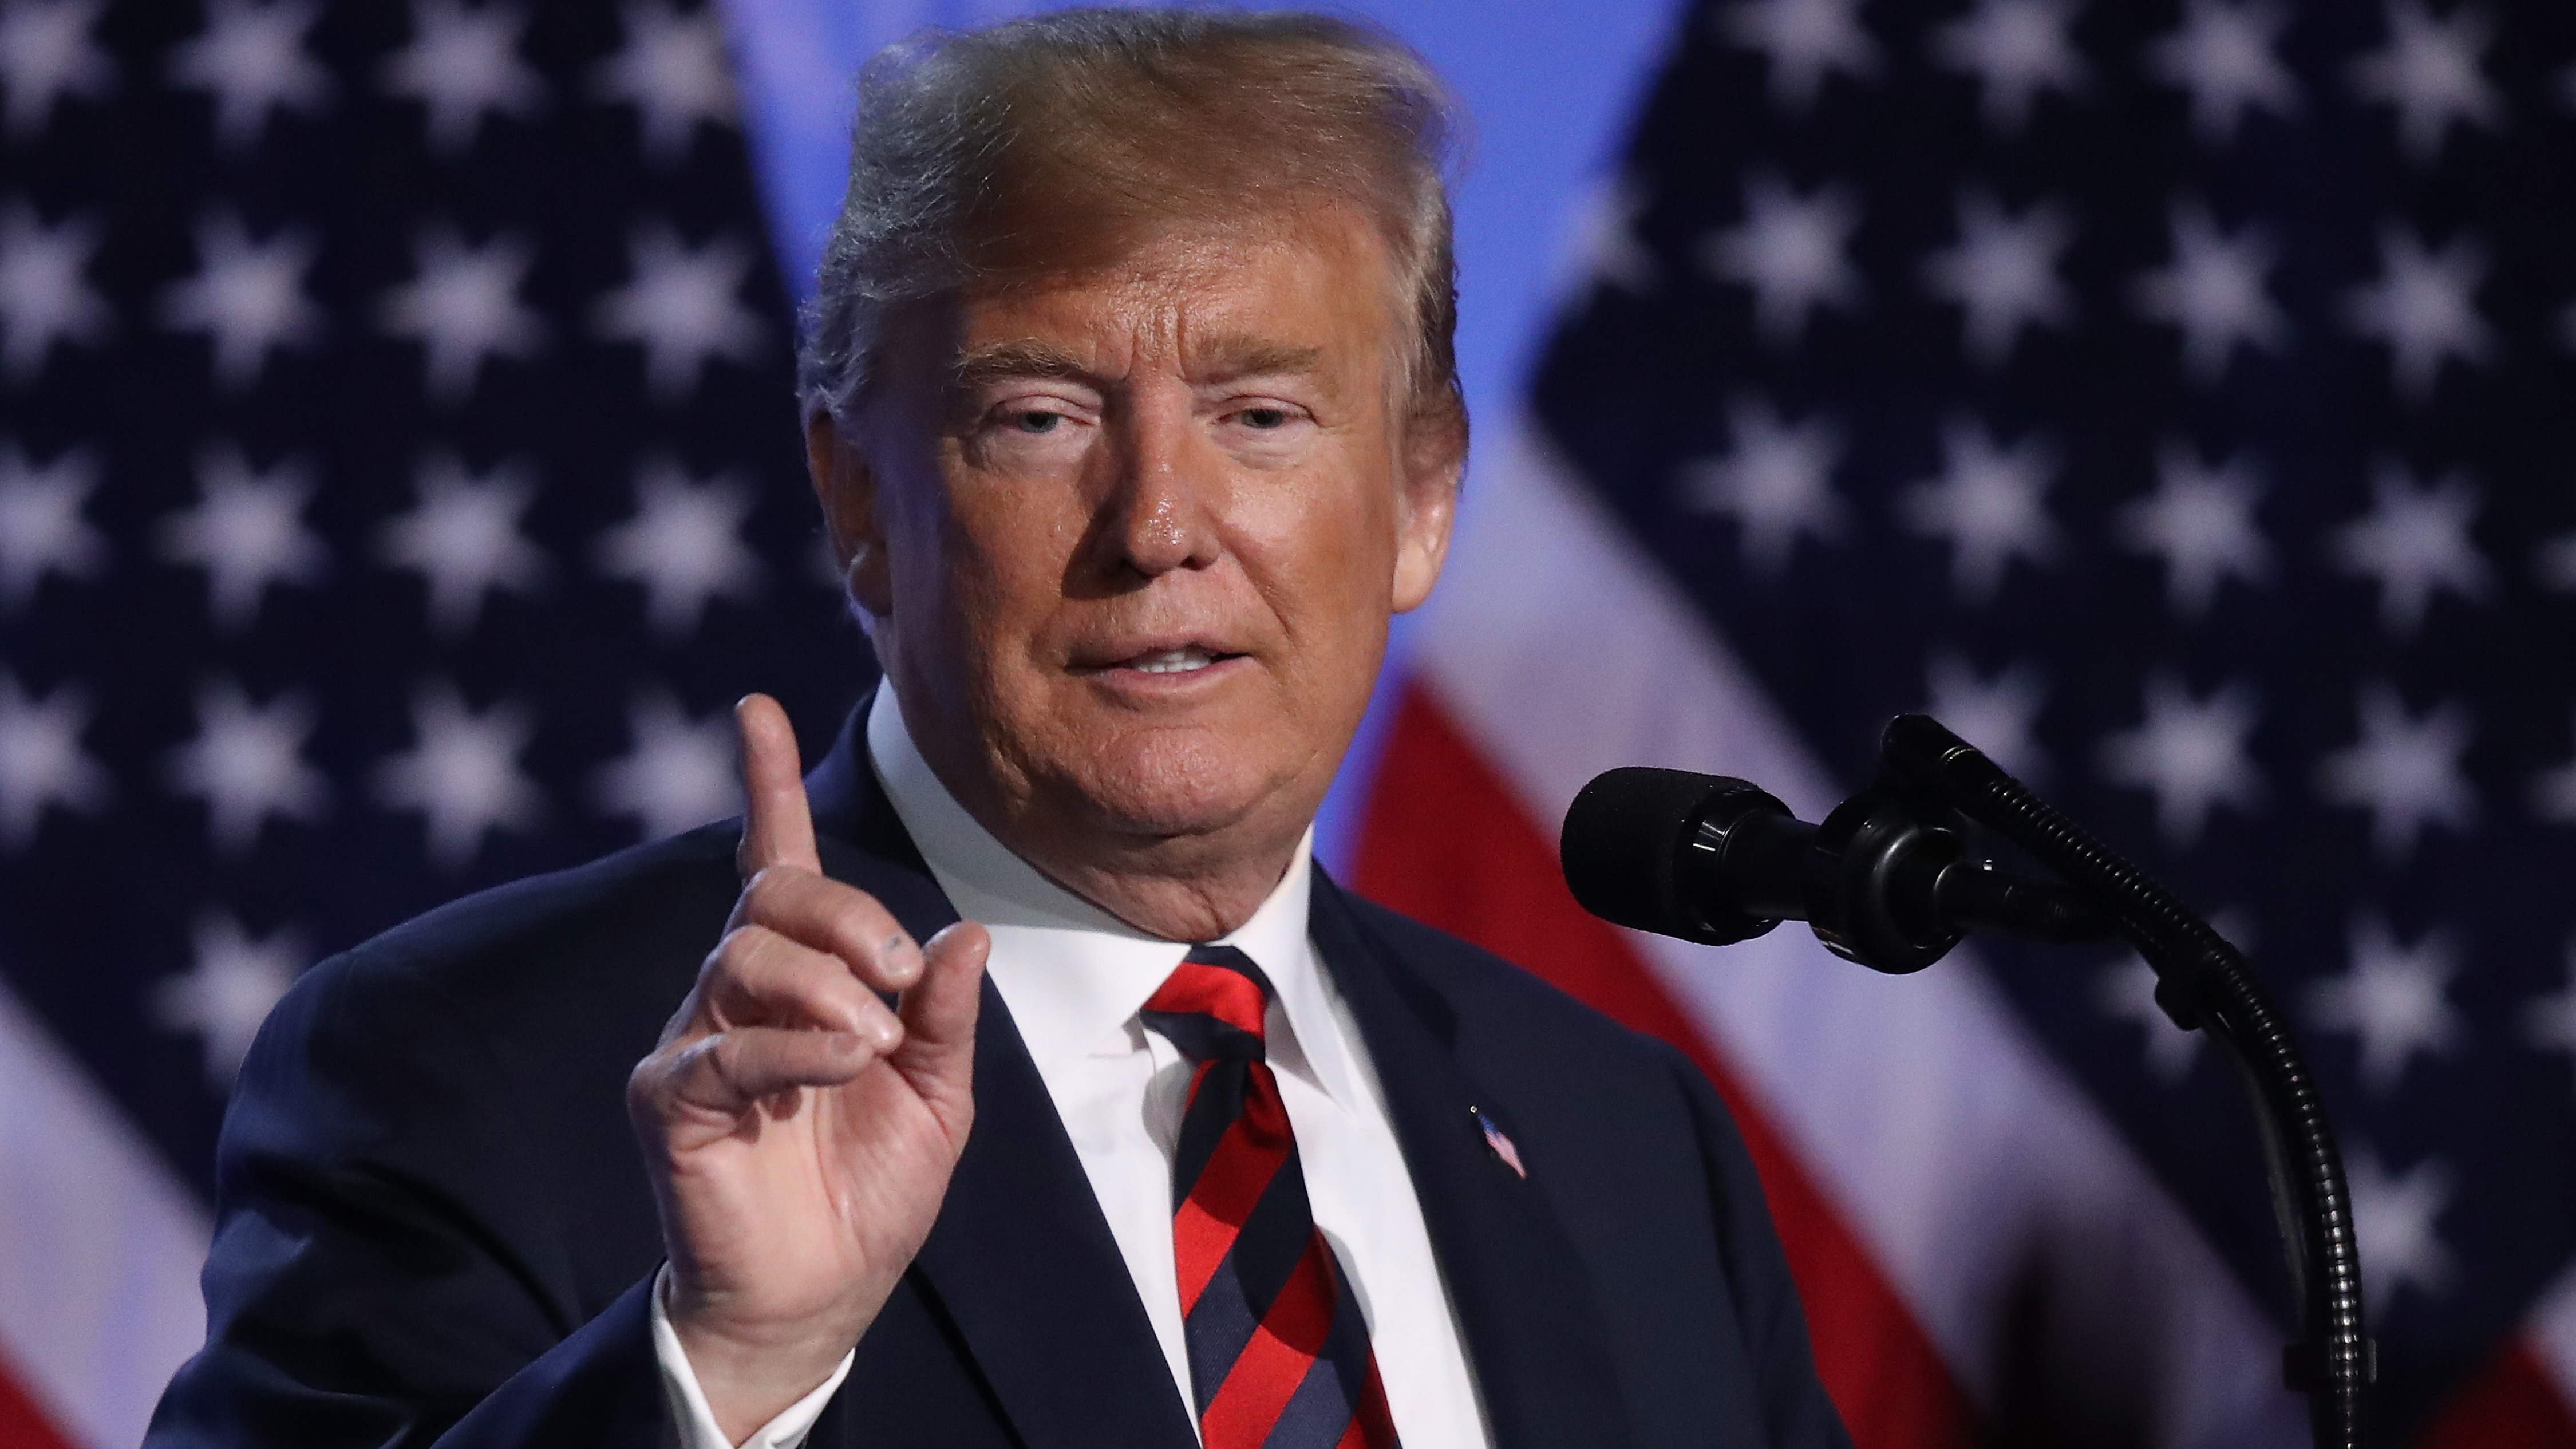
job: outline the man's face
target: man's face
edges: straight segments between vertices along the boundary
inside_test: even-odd
[[[1445,550],[1463,439],[1444,425],[1412,425],[1398,370],[1408,328],[1377,233],[1348,212],[1319,208],[1274,226],[1163,232],[1102,267],[971,293],[892,344],[856,450],[825,433],[813,440],[837,539],[859,557],[852,579],[923,752],[974,812],[1034,859],[1120,841],[1130,848],[1269,849],[1303,831],[1353,734],[1383,655],[1389,616],[1425,598]]]

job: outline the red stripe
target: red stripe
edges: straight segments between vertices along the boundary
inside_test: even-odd
[[[2518,1335],[2455,1395],[2416,1442],[2417,1449],[2541,1449],[2545,1446],[2576,1446],[2576,1410],[2560,1392],[2526,1343]]]
[[[0,1364],[0,1445],[13,1449],[75,1449],[70,1435],[60,1431],[22,1388],[6,1364]]]
[[[1153,1012],[1206,1015],[1257,1038],[1264,1035],[1265,1004],[1260,988],[1241,973],[1223,967],[1185,960],[1156,991],[1142,1009]]]
[[[1266,1066],[1253,1063],[1242,1116],[1226,1130],[1174,1217],[1175,1260],[1182,1313],[1187,1317],[1233,1247],[1242,1227],[1288,1155],[1288,1123],[1274,1079]]]
[[[1205,1449],[1253,1449],[1263,1443],[1316,1360],[1331,1326],[1335,1296],[1328,1249],[1320,1232],[1310,1230],[1306,1247],[1283,1290],[1232,1367],[1201,1419]]]
[[[1556,864],[1552,829],[1542,829],[1417,679],[1408,682],[1375,777],[1360,836],[1353,883],[1363,894],[1535,969],[1536,974],[1632,1027],[1660,1036],[1689,1052],[1725,1097],[1752,1153],[1808,1318],[1818,1370],[1859,1449],[1948,1449],[1975,1441],[1978,1416],[1880,1269],[1751,1099],[1624,938],[1573,902]]]

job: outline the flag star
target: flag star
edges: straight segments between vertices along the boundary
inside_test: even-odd
[[[209,0],[207,30],[173,50],[170,68],[174,80],[215,97],[215,136],[226,148],[238,150],[257,141],[274,111],[281,109],[318,113],[331,99],[335,88],[330,72],[303,49],[304,39],[321,12],[314,0]]]
[[[304,279],[318,249],[314,238],[298,229],[283,229],[265,242],[254,242],[239,217],[221,212],[204,218],[198,229],[201,270],[164,293],[161,318],[173,330],[204,332],[213,344],[214,376],[223,386],[238,390],[255,383],[273,351],[286,346],[312,346],[324,333],[324,312],[304,294]]]
[[[2189,0],[2182,25],[2148,49],[2148,70],[2159,79],[2190,92],[2193,127],[2205,144],[2222,145],[2231,142],[2247,111],[2260,107],[2285,117],[2297,113],[2301,102],[2296,82],[2274,51],[2275,40],[2289,18],[2277,5],[2261,0],[2239,5],[2223,0]]]
[[[2384,919],[2366,913],[2356,917],[2351,926],[2348,974],[2310,982],[2306,999],[2310,1018],[2320,1029],[2353,1035],[2359,1047],[2358,1074],[2370,1094],[2383,1097],[2396,1090],[2417,1054],[2448,1054],[2466,1039],[2465,1023],[2447,998],[2447,986],[2459,969],[2456,946],[2444,932],[2431,930],[2410,945],[2400,945]]]
[[[735,734],[730,718],[720,711],[701,720],[691,720],[666,691],[638,695],[629,712],[632,747],[627,755],[601,768],[596,778],[596,795],[605,814],[638,819],[647,838],[665,837],[735,813],[743,807],[735,771]]]
[[[2479,815],[2476,793],[2463,773],[2461,759],[2473,733],[2468,713],[2457,701],[2444,702],[2419,718],[2409,716],[2399,693],[2383,682],[2365,688],[2358,706],[2360,736],[2351,748],[2328,756],[2318,767],[2317,782],[2320,795],[2331,803],[2369,811],[2374,844],[2385,860],[2399,864],[2412,854],[2426,826],[2437,823],[2465,832],[2474,825]]]
[[[2082,93],[2089,81],[2086,67],[2069,34],[2075,6],[2060,0],[1977,0],[1974,12],[1941,28],[1934,37],[1935,54],[1948,68],[1975,76],[1981,85],[1984,118],[1989,127],[2009,134],[2024,127],[2034,98],[2045,89],[2071,96]]]
[[[411,281],[387,291],[378,309],[379,322],[387,333],[416,341],[423,347],[426,383],[433,397],[450,404],[461,401],[473,391],[486,360],[495,356],[523,359],[534,355],[547,337],[543,319],[518,296],[534,258],[534,247],[523,238],[503,233],[477,247],[467,244],[451,226],[434,225],[424,228],[414,243],[419,270]]]
[[[2286,318],[2267,290],[2266,279],[2276,259],[2271,241],[2257,228],[2249,226],[2231,238],[2219,229],[2204,206],[2188,202],[2177,204],[2171,219],[2172,257],[2167,267],[2143,274],[2132,293],[2141,314],[2179,330],[2185,363],[2194,378],[2204,385],[2217,383],[2240,343],[2279,352],[2289,331]]]
[[[721,236],[692,251],[668,226],[650,225],[639,228],[630,241],[634,275],[626,286],[599,299],[594,322],[602,335],[641,346],[647,355],[647,384],[656,395],[673,399],[695,390],[710,357],[746,363],[757,358],[767,332],[759,315],[741,302],[737,292],[755,264],[753,254],[737,237]]]
[[[2481,58],[2494,36],[2493,22],[2483,9],[2467,3],[2454,8],[2447,20],[2436,20],[2421,0],[2391,0],[2385,9],[2387,36],[2385,49],[2356,59],[2350,70],[2354,91],[2363,98],[2391,106],[2397,111],[2400,137],[2413,160],[2427,164],[2438,156],[2453,122],[2470,122],[2493,131],[2506,119],[2502,97],[2482,71]]]
[[[2576,756],[2572,756],[2566,764],[2540,772],[2534,779],[2531,798],[2534,813],[2541,819],[2557,823],[2576,824]]]
[[[1979,675],[1965,657],[1953,651],[1933,656],[1926,665],[1927,701],[1923,710],[2010,773],[2032,781],[2046,779],[2049,762],[2037,742],[2035,726],[2046,699],[2046,683],[2039,669],[2030,661],[2018,661],[1988,677]]]
[[[518,47],[526,25],[526,14],[503,3],[471,4],[464,0],[414,0],[412,41],[384,61],[379,74],[384,90],[424,106],[426,135],[431,151],[453,158],[469,151],[485,118],[493,113],[527,120],[541,112],[547,95],[541,78],[519,58]]]
[[[86,216],[70,216],[49,228],[30,205],[14,199],[0,210],[0,373],[12,381],[27,381],[43,367],[57,342],[96,345],[111,330],[114,316],[106,300],[88,285],[86,271],[99,243],[98,226]]]
[[[2187,1079],[2197,1059],[2203,1033],[2178,1029],[2156,1001],[2154,993],[2160,977],[2151,965],[2133,954],[2122,961],[2102,968],[2096,978],[2094,1001],[2098,1010],[2115,1020],[2134,1022],[2142,1031],[2146,1071],[2161,1085],[2171,1087]]]
[[[32,464],[15,440],[0,438],[0,611],[12,611],[30,601],[46,573],[77,579],[98,577],[109,558],[106,540],[84,517],[85,504],[99,482],[96,458],[84,449],[66,449],[45,465]]]
[[[2441,1239],[2437,1226],[2455,1191],[2453,1175],[2437,1158],[2427,1158],[2399,1177],[2388,1174],[2374,1152],[2357,1144],[2346,1163],[2357,1244],[2364,1271],[2364,1291],[2372,1313],[2385,1314],[2400,1289],[2410,1287],[2429,1295],[2444,1292],[2456,1276],[2456,1260]]]
[[[1761,53],[1766,59],[1770,92],[1775,104],[1795,112],[1811,107],[1826,76],[1837,71],[1858,81],[1876,76],[1880,66],[1880,49],[1858,21],[1859,0],[1741,0],[1719,14],[1718,29],[1740,47]]]
[[[302,466],[287,460],[264,472],[253,469],[237,448],[218,444],[203,451],[197,466],[202,498],[195,508],[165,518],[159,535],[163,557],[202,568],[208,576],[209,604],[217,626],[234,631],[251,624],[269,587],[280,584],[312,585],[326,573],[329,550],[301,519],[314,487]]]
[[[2555,995],[2537,998],[2527,1004],[2524,1014],[2524,1025],[2528,1040],[2538,1048],[2569,1054],[2576,1061],[2576,938],[2571,938],[2565,953],[2566,988]]]
[[[228,1093],[261,1025],[310,958],[298,932],[286,927],[254,940],[233,917],[217,912],[202,916],[193,932],[194,963],[189,971],[159,981],[152,994],[151,1009],[156,1024],[167,1030],[200,1035],[208,1080],[219,1093]]]
[[[1658,287],[1660,270],[1652,251],[1638,240],[1636,229],[1647,204],[1644,188],[1636,176],[1622,176],[1590,195],[1577,213],[1580,230],[1571,253],[1583,278],[1636,294],[1650,293]]]
[[[117,74],[108,54],[94,41],[93,28],[105,8],[104,0],[12,0],[0,9],[0,91],[5,91],[5,108],[0,108],[0,130],[13,139],[31,138],[47,124],[61,97],[69,95],[97,98],[112,90]]]
[[[2195,700],[2181,679],[2161,672],[2146,681],[2143,700],[2144,716],[2136,730],[2112,735],[2105,741],[2101,758],[2104,775],[2115,783],[2152,792],[2160,831],[2176,850],[2197,845],[2213,808],[2221,803],[2248,815],[2260,807],[2267,791],[2247,749],[2260,715],[2250,687],[2235,681]]]
[[[235,682],[215,681],[202,688],[197,699],[198,735],[173,753],[169,777],[179,791],[206,801],[210,834],[219,850],[236,854],[252,846],[269,816],[312,822],[326,816],[330,791],[322,774],[306,762],[301,754],[314,726],[314,708],[302,694],[284,693],[263,706],[253,704]]]
[[[2484,252],[2474,239],[2462,235],[2436,254],[2419,238],[2390,225],[2381,233],[2382,273],[2376,281],[2351,293],[2345,315],[2355,333],[2378,340],[2389,349],[2394,378],[2408,399],[2420,402],[2428,395],[2444,362],[2451,359],[2482,365],[2492,363],[2496,350],[2493,334],[2478,310],[2474,299],[2488,269]]]
[[[1801,534],[1829,544],[1843,535],[1847,510],[1831,488],[1831,476],[1844,448],[1838,430],[1822,417],[1788,424],[1766,400],[1740,397],[1728,410],[1735,447],[1726,457],[1691,468],[1687,488],[1689,504],[1737,520],[1742,556],[1758,573],[1774,574],[1786,563]]]
[[[1756,175],[1745,181],[1746,217],[1741,225],[1708,239],[1702,246],[1702,261],[1716,277],[1751,289],[1758,331],[1771,345],[1792,345],[1801,337],[1816,307],[1829,304],[1847,311],[1858,308],[1863,289],[1860,274],[1845,256],[1845,248],[1859,221],[1860,205],[1846,188],[1828,185],[1802,196],[1776,176]]]
[[[702,624],[707,605],[718,596],[742,600],[755,594],[761,579],[760,561],[740,537],[741,524],[753,507],[752,493],[737,480],[721,475],[694,481],[676,462],[664,457],[644,464],[637,478],[638,510],[631,518],[605,531],[598,542],[598,559],[605,573],[640,584],[647,593],[647,616],[655,631],[673,639]]]
[[[2172,442],[2161,453],[2156,491],[2126,504],[2113,518],[2117,540],[2131,551],[2158,556],[2165,562],[2168,602],[2178,614],[2194,618],[2205,615],[2222,581],[2230,577],[2259,586],[2271,576],[2273,554],[2253,515],[2264,484],[2251,462],[2242,457],[2216,465],[2204,464],[2193,448]]]
[[[2045,508],[2044,497],[2058,468],[2054,449],[2035,435],[2008,449],[1978,425],[1959,420],[1945,427],[1943,476],[1909,486],[1897,496],[1898,517],[1911,531],[1948,540],[1952,548],[1952,590],[1972,603],[1991,600],[2009,563],[2017,557],[2034,564],[2048,564],[2060,554],[2062,541]]]
[[[2471,602],[2486,599],[2491,587],[2490,571],[2469,533],[2480,504],[2477,487],[2457,472],[2428,488],[2411,487],[2401,466],[2384,460],[2374,470],[2372,510],[2336,531],[2330,545],[2332,560],[2345,572],[2373,577],[2379,588],[2382,622],[2389,632],[2404,638],[2418,631],[2436,590],[2447,590]]]
[[[427,851],[434,864],[453,870],[470,864],[492,830],[533,830],[545,817],[544,797],[538,785],[523,771],[518,760],[535,731],[526,709],[503,701],[479,713],[470,710],[454,688],[442,683],[423,686],[414,699],[414,750],[386,761],[376,775],[379,794],[386,804],[424,816]]]
[[[1928,289],[1963,310],[1963,345],[1970,358],[1990,368],[2008,360],[2024,328],[2036,324],[2063,326],[2074,316],[2073,296],[2056,273],[2057,259],[2072,239],[2073,225],[2061,208],[2045,203],[2035,204],[2017,216],[2008,215],[1991,196],[1970,191],[1958,199],[1959,240],[1956,246],[1928,258],[1923,269]]]
[[[737,102],[719,14],[714,4],[684,15],[672,6],[649,1],[623,7],[624,43],[619,51],[596,68],[592,76],[597,94],[637,111],[645,154],[658,164],[669,165],[684,159],[699,124],[730,125],[736,118]]]
[[[385,521],[378,535],[382,557],[421,574],[427,586],[427,615],[433,627],[452,638],[472,628],[490,591],[505,588],[524,593],[533,592],[548,573],[545,555],[521,532],[521,520],[535,493],[534,481],[525,468],[505,463],[481,474],[469,473],[455,455],[439,454],[422,459],[417,472],[417,504],[410,512]]]
[[[0,669],[0,849],[21,850],[33,840],[40,821],[50,807],[87,815],[105,807],[113,791],[109,775],[84,750],[80,741],[88,726],[89,705],[85,691],[67,681],[42,699],[28,695],[13,674]]]

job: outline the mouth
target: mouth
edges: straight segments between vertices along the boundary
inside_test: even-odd
[[[1156,675],[1194,673],[1208,668],[1225,656],[1194,646],[1184,646],[1131,657],[1113,666]]]
[[[1206,673],[1245,656],[1198,642],[1147,648],[1078,668],[1078,672],[1102,676],[1143,676],[1174,679]]]

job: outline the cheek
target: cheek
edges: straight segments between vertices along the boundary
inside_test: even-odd
[[[1298,491],[1264,520],[1262,543],[1273,598],[1309,630],[1365,635],[1383,627],[1394,555],[1394,524],[1384,479],[1345,477]]]
[[[941,522],[939,557],[947,593],[940,625],[988,674],[1001,674],[1028,662],[1035,642],[1060,605],[1069,551],[1081,537],[1081,519],[1050,490],[989,482],[949,489]]]

